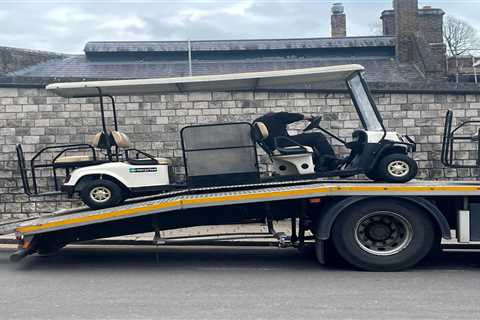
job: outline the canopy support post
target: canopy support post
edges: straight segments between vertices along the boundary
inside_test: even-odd
[[[107,158],[108,156],[109,161],[112,161],[112,156],[111,143],[108,130],[107,129],[106,124],[105,113],[103,95],[102,89],[98,87],[95,89],[97,89],[99,97],[101,116],[102,124],[102,128],[104,133],[106,144]],[[115,113],[114,111],[114,118],[116,118]]]

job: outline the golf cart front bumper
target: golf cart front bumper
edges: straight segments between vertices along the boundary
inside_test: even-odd
[[[73,195],[75,191],[75,186],[65,185],[63,185],[60,187],[61,191],[62,192],[66,194],[70,197],[73,196]]]
[[[417,146],[417,145],[414,139],[411,137],[407,135],[403,136],[402,137],[403,143],[400,144],[407,146],[407,152],[416,152]]]

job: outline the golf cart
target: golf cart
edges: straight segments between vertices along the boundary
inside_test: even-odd
[[[364,129],[352,131],[352,141],[348,142],[321,126],[322,116],[315,117],[303,131],[307,132],[317,129],[344,145],[350,152],[348,157],[341,159],[323,155],[310,147],[300,145],[291,139],[282,136],[274,138],[275,148],[268,147],[264,142],[269,136],[268,127],[263,122],[255,122],[253,135],[256,141],[270,157],[274,165],[275,172],[280,175],[287,176],[300,175],[305,176],[312,175],[316,177],[347,177],[365,173],[370,180],[397,183],[405,183],[415,178],[418,170],[417,162],[407,155],[416,150],[416,145],[413,139],[408,136],[402,136],[395,132],[388,132],[384,126],[383,121],[360,70],[357,70],[344,79],[349,90],[354,105]],[[333,161],[338,165],[333,169],[326,169],[322,162]],[[284,145],[291,145],[291,147],[280,147]]]
[[[32,158],[28,170],[21,145],[16,146],[24,191],[31,196],[36,196],[67,193],[70,197],[77,192],[83,202],[92,208],[104,208],[118,205],[128,198],[161,193],[174,190],[189,190],[208,187],[238,188],[245,185],[295,181],[325,177],[346,177],[364,173],[375,181],[406,182],[415,177],[417,170],[416,162],[407,155],[415,150],[415,143],[408,137],[402,137],[396,133],[387,131],[362,75],[364,68],[358,64],[341,66],[225,75],[172,78],[61,83],[48,85],[46,89],[64,97],[98,97],[102,120],[102,131],[95,136],[91,144],[55,146],[44,148]],[[347,142],[320,126],[321,118],[317,117],[305,130],[320,130],[342,143],[351,150],[350,156],[339,161],[339,165],[333,170],[315,170],[315,163],[318,159],[318,152],[309,147],[295,144],[270,150],[263,142],[268,136],[268,130],[260,123],[230,123],[190,126],[182,129],[180,133],[186,174],[186,181],[175,181],[170,159],[159,158],[131,147],[128,137],[118,129],[114,95],[160,94],[201,91],[267,91],[278,86],[317,84],[323,81],[341,81],[345,81],[364,129],[352,132],[353,141]],[[51,169],[55,192],[39,193],[36,170]],[[269,155],[274,165],[273,175],[260,175],[256,144],[261,146]],[[105,113],[105,98],[110,100],[113,118],[113,130],[107,127]],[[54,151],[54,156],[47,162],[40,162],[45,153]],[[60,185],[57,170],[65,170],[65,181]],[[75,151],[77,155],[66,155]],[[277,140],[289,137],[278,137]]]
[[[99,87],[97,87],[102,125],[102,131],[94,135],[90,144],[77,144],[48,146],[42,149],[32,157],[28,171],[22,146],[18,144],[16,149],[24,192],[31,197],[67,194],[70,198],[76,191],[84,203],[93,208],[99,208],[110,207],[121,203],[127,198],[169,191],[176,187],[170,184],[172,175],[170,159],[155,157],[143,151],[131,147],[130,139],[123,133],[119,131],[115,101],[112,95],[104,95]],[[53,191],[41,192],[41,188],[46,186],[39,186],[38,180],[43,170],[50,170],[53,181]],[[112,109],[113,129],[107,128],[105,111],[106,97],[110,100]],[[63,185],[58,182],[61,170],[64,170],[65,179]]]

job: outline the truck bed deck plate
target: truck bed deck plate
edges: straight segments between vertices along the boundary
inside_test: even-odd
[[[178,194],[157,199],[153,198],[140,200],[134,200],[121,206],[99,210],[85,208],[66,210],[21,223],[16,227],[16,232],[25,235],[37,234],[116,220],[124,219],[146,215],[194,208],[241,204],[254,202],[275,201],[306,198],[314,198],[331,196],[465,196],[480,195],[480,183],[473,181],[456,182],[446,181],[415,181],[405,184],[390,184],[359,181],[321,181],[317,181],[305,184],[272,184],[245,186],[239,190],[235,190],[235,186],[218,188],[207,188],[190,190],[189,194]]]

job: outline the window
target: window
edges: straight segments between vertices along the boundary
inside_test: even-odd
[[[364,125],[366,130],[373,131],[384,131],[381,121],[375,112],[374,107],[371,103],[367,92],[361,79],[361,75],[357,75],[347,81],[353,95],[352,99],[353,98],[357,104],[359,115]]]

